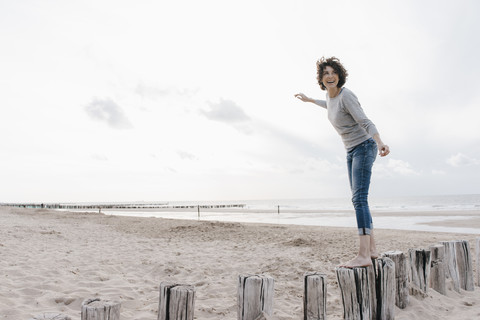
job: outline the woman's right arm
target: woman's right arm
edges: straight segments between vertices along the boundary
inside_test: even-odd
[[[315,104],[321,107],[326,108],[327,108],[326,101],[324,100],[319,100],[313,99],[309,97],[302,93],[299,93],[294,95],[295,97],[304,102],[310,102]]]

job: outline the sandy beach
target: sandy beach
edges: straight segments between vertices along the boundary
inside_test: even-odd
[[[80,306],[84,299],[97,297],[118,300],[122,302],[122,319],[157,319],[159,288],[160,281],[171,281],[195,285],[196,289],[195,319],[236,319],[236,301],[237,279],[239,274],[268,274],[275,279],[274,319],[303,319],[303,274],[314,270],[328,275],[328,319],[343,319],[342,304],[334,269],[340,263],[352,258],[355,254],[357,237],[355,228],[255,224],[224,222],[109,216],[97,213],[63,212],[49,210],[0,207],[0,319],[26,319],[45,312],[60,312],[80,320]],[[475,292],[455,292],[449,282],[446,297],[432,290],[425,295],[413,295],[409,306],[405,310],[396,309],[396,319],[480,319],[480,287],[475,287]],[[379,252],[394,250],[406,251],[410,248],[426,248],[440,241],[468,240],[475,260],[475,238],[479,235],[377,229],[376,236]],[[448,224],[480,228],[480,219],[472,215],[472,220],[449,221]]]

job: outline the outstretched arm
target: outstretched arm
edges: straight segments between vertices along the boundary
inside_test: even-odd
[[[295,97],[304,102],[310,102],[315,104],[324,108],[326,108],[326,101],[322,100],[318,100],[314,99],[311,98],[306,96],[306,95],[302,93],[298,93],[294,95]]]

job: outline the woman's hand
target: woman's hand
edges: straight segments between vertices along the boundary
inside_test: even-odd
[[[373,136],[373,139],[376,141],[379,154],[382,157],[387,156],[390,152],[389,146],[383,143],[383,142],[381,139],[379,134],[378,133]]]
[[[312,102],[312,99],[306,96],[306,95],[302,93],[298,93],[294,95],[295,97],[304,102]]]
[[[383,144],[378,144],[378,148],[379,154],[381,157],[387,156],[390,152],[389,146],[385,144],[381,143]]]

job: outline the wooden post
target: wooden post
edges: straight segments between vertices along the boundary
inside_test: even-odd
[[[255,320],[263,315],[263,317],[273,315],[273,309],[274,281],[272,277],[265,275],[239,275],[238,292],[238,301],[237,320]]]
[[[58,313],[45,313],[38,315],[28,320],[72,320],[72,318],[66,315]]]
[[[382,254],[383,257],[387,257],[391,259],[395,265],[395,277],[396,281],[395,290],[396,294],[395,301],[396,306],[401,309],[405,309],[409,303],[409,297],[408,274],[407,261],[406,257],[404,253],[400,251],[389,251]]]
[[[368,278],[370,294],[371,300],[370,298],[371,319],[376,319],[377,317],[377,303],[376,282],[377,275],[376,264],[376,259],[372,259],[372,265],[371,267],[367,267],[368,274]]]
[[[195,288],[190,285],[184,285],[165,282],[161,282],[160,285],[159,308],[158,313],[158,320],[193,320],[194,316]]]
[[[409,253],[411,274],[411,282],[415,285],[421,290],[426,293],[428,291],[431,263],[431,253],[429,250],[417,249],[409,249]]]
[[[444,260],[445,254],[445,247],[439,244],[430,246],[431,256],[431,262],[430,283],[430,287],[441,294],[446,295],[446,269]]]
[[[389,257],[383,257],[376,260],[377,269],[376,286],[376,307],[377,305],[376,316],[372,319],[385,320],[393,320],[395,313],[396,286],[395,263]]]
[[[478,238],[476,238],[476,262],[477,280],[477,285],[480,286],[480,237]]]
[[[455,241],[455,252],[458,271],[460,288],[467,291],[474,291],[474,285],[472,264],[472,260],[470,252],[470,249],[468,241],[464,240]]]
[[[87,299],[82,302],[81,315],[81,320],[120,320],[120,311],[121,305],[119,302],[106,300],[96,299]]]
[[[325,274],[313,273],[306,273],[304,276],[304,320],[326,320],[327,291],[327,277]]]
[[[336,274],[342,298],[344,313],[344,319],[359,320],[368,320],[372,319],[372,299],[376,299],[371,294],[371,286],[374,285],[370,283],[369,270],[373,267],[344,268],[336,268]]]
[[[446,241],[441,243],[445,248],[445,254],[446,274],[446,278],[452,279],[454,290],[458,292],[460,291],[460,283],[458,270],[456,257],[455,250],[455,241]]]

